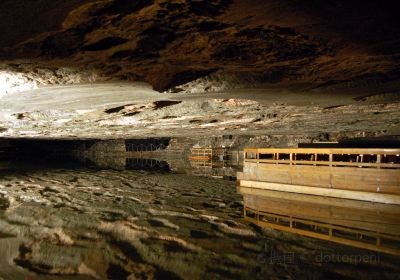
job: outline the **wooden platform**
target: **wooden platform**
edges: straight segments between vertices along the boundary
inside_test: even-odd
[[[366,249],[381,252],[400,255],[400,149],[360,149],[300,148],[298,149],[245,149],[243,172],[238,172],[238,189],[244,198],[244,218],[258,225],[270,228]]]
[[[333,197],[396,204],[400,204],[400,149],[326,149],[302,148],[300,149],[245,149],[245,155],[243,172],[238,174],[238,178],[240,186],[280,191]]]

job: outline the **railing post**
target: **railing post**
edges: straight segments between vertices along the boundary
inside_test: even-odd
[[[260,160],[259,151],[257,148],[256,153],[257,164],[259,164],[259,158]]]
[[[379,181],[381,181],[379,176],[377,179],[377,192],[380,192],[380,188],[381,182]]]
[[[377,159],[378,169],[382,168],[381,167],[382,157],[381,158],[382,155],[381,154],[377,154]]]

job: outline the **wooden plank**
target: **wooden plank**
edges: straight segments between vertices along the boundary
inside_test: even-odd
[[[209,156],[190,156],[189,159],[195,161],[209,161],[211,160]]]
[[[244,166],[240,179],[278,183],[301,185],[329,188],[354,190],[385,193],[392,194],[400,194],[400,172],[396,170],[378,169],[359,169],[331,167],[300,166],[264,165],[258,165],[253,163],[249,163]]]
[[[375,154],[382,154],[393,155],[400,154],[400,149],[384,148],[257,148],[244,148],[245,152],[247,151],[252,152],[269,154],[272,153],[287,153],[316,154],[314,153],[321,154],[370,154],[368,155]]]
[[[346,190],[332,189],[325,188],[304,186],[298,185],[294,185],[275,183],[241,180],[239,185],[242,187],[249,187],[261,189],[265,189],[277,191],[297,193],[324,196],[341,198],[358,200],[392,204],[400,204],[400,196],[396,195],[377,193],[373,193],[357,191]]]
[[[367,178],[362,179],[345,177],[332,176],[332,179],[328,176],[324,178],[320,176],[312,176],[314,177],[295,175],[297,176],[292,176],[288,174],[273,174],[272,172],[267,175],[263,176],[258,174],[252,174],[255,176],[247,176],[240,178],[245,180],[266,182],[267,180],[271,183],[277,183],[309,186],[310,187],[317,187],[329,189],[347,190],[367,192],[374,193],[378,193],[400,195],[400,187],[393,184],[389,184],[383,181],[379,182],[375,181],[367,181]],[[378,189],[378,184],[379,186],[379,192]]]
[[[344,174],[357,176],[364,177],[369,177],[385,179],[387,180],[396,182],[400,187],[400,174],[399,170],[389,169],[362,168],[340,167],[318,166],[306,166],[296,165],[292,166],[288,165],[264,164],[248,163],[244,163],[243,170],[248,173],[256,170],[260,170],[264,172],[278,171],[299,173],[322,174]]]
[[[272,198],[276,198],[307,203],[312,203],[316,204],[329,205],[335,207],[347,207],[352,208],[355,210],[374,209],[375,211],[396,214],[400,213],[400,205],[388,204],[377,203],[365,201],[360,201],[354,200],[320,196],[303,194],[274,191],[263,189],[259,189],[244,187],[238,187],[238,192],[244,196],[245,199],[249,195],[261,197]]]
[[[356,167],[365,167],[376,168],[380,167],[385,168],[391,168],[400,169],[400,164],[390,163],[374,163],[352,162],[343,162],[331,161],[333,162],[327,161],[317,161],[295,160],[281,160],[261,159],[245,159],[245,163],[252,162],[250,163],[269,164],[274,164],[297,165],[305,165],[334,166],[338,166],[349,167],[347,166]]]
[[[259,150],[258,148],[245,148],[244,151],[245,152],[257,153]]]
[[[400,178],[400,174],[399,170],[391,169],[387,169],[365,168],[339,167],[321,166],[314,166],[294,165],[290,166],[290,165],[265,164],[249,163],[244,163],[244,169],[249,168],[256,168],[262,170],[281,170],[285,171],[290,170],[296,170],[296,172],[307,171],[312,171],[313,173],[318,172],[336,172],[334,173],[342,172],[346,172],[352,174],[357,173],[364,176],[367,175],[375,176],[380,175],[386,175],[394,177],[398,179]]]

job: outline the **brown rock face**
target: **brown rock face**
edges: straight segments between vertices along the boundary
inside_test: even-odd
[[[164,91],[197,80],[192,86],[201,84],[204,91],[222,89],[213,86],[222,80],[230,82],[224,87],[256,86],[265,83],[279,83],[302,82],[314,87],[356,87],[398,79],[400,75],[399,64],[399,22],[400,10],[396,1],[386,0],[380,2],[355,0],[306,1],[272,0],[259,1],[251,0],[137,0],[102,0],[98,1],[75,1],[64,8],[69,12],[56,32],[54,22],[43,26],[43,31],[50,31],[37,36],[15,36],[14,41],[24,41],[15,48],[6,50],[7,57],[59,59],[63,62],[89,66],[101,70],[105,75],[123,79],[148,81],[157,91]],[[56,19],[64,18],[59,14]],[[204,84],[204,77],[209,80]]]

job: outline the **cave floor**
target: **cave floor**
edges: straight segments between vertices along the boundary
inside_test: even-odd
[[[26,92],[8,94],[0,100],[0,136],[15,137],[86,137],[111,138],[139,136],[173,136],[233,134],[276,135],[294,134],[301,135],[324,133],[374,133],[378,135],[400,134],[400,93],[389,91],[383,94],[373,95],[371,90],[332,94],[320,91],[299,91],[271,88],[238,89],[227,92],[195,94],[181,93],[159,93],[152,90],[146,83],[119,83],[111,82],[105,83],[58,86],[50,86]]]
[[[2,253],[0,260],[0,278],[23,279],[27,277],[45,279],[166,279],[251,279],[319,279],[323,278],[376,279],[395,279],[399,274],[398,259],[387,255],[379,255],[379,262],[366,263],[334,262],[321,263],[316,256],[320,254],[350,256],[358,255],[367,256],[375,255],[370,252],[308,238],[257,228],[244,221],[242,197],[236,191],[235,182],[218,179],[171,173],[127,170],[123,171],[62,168],[37,168],[16,170],[0,170],[0,193],[9,201],[9,206],[0,211],[0,249]],[[290,259],[275,259],[290,253]]]

